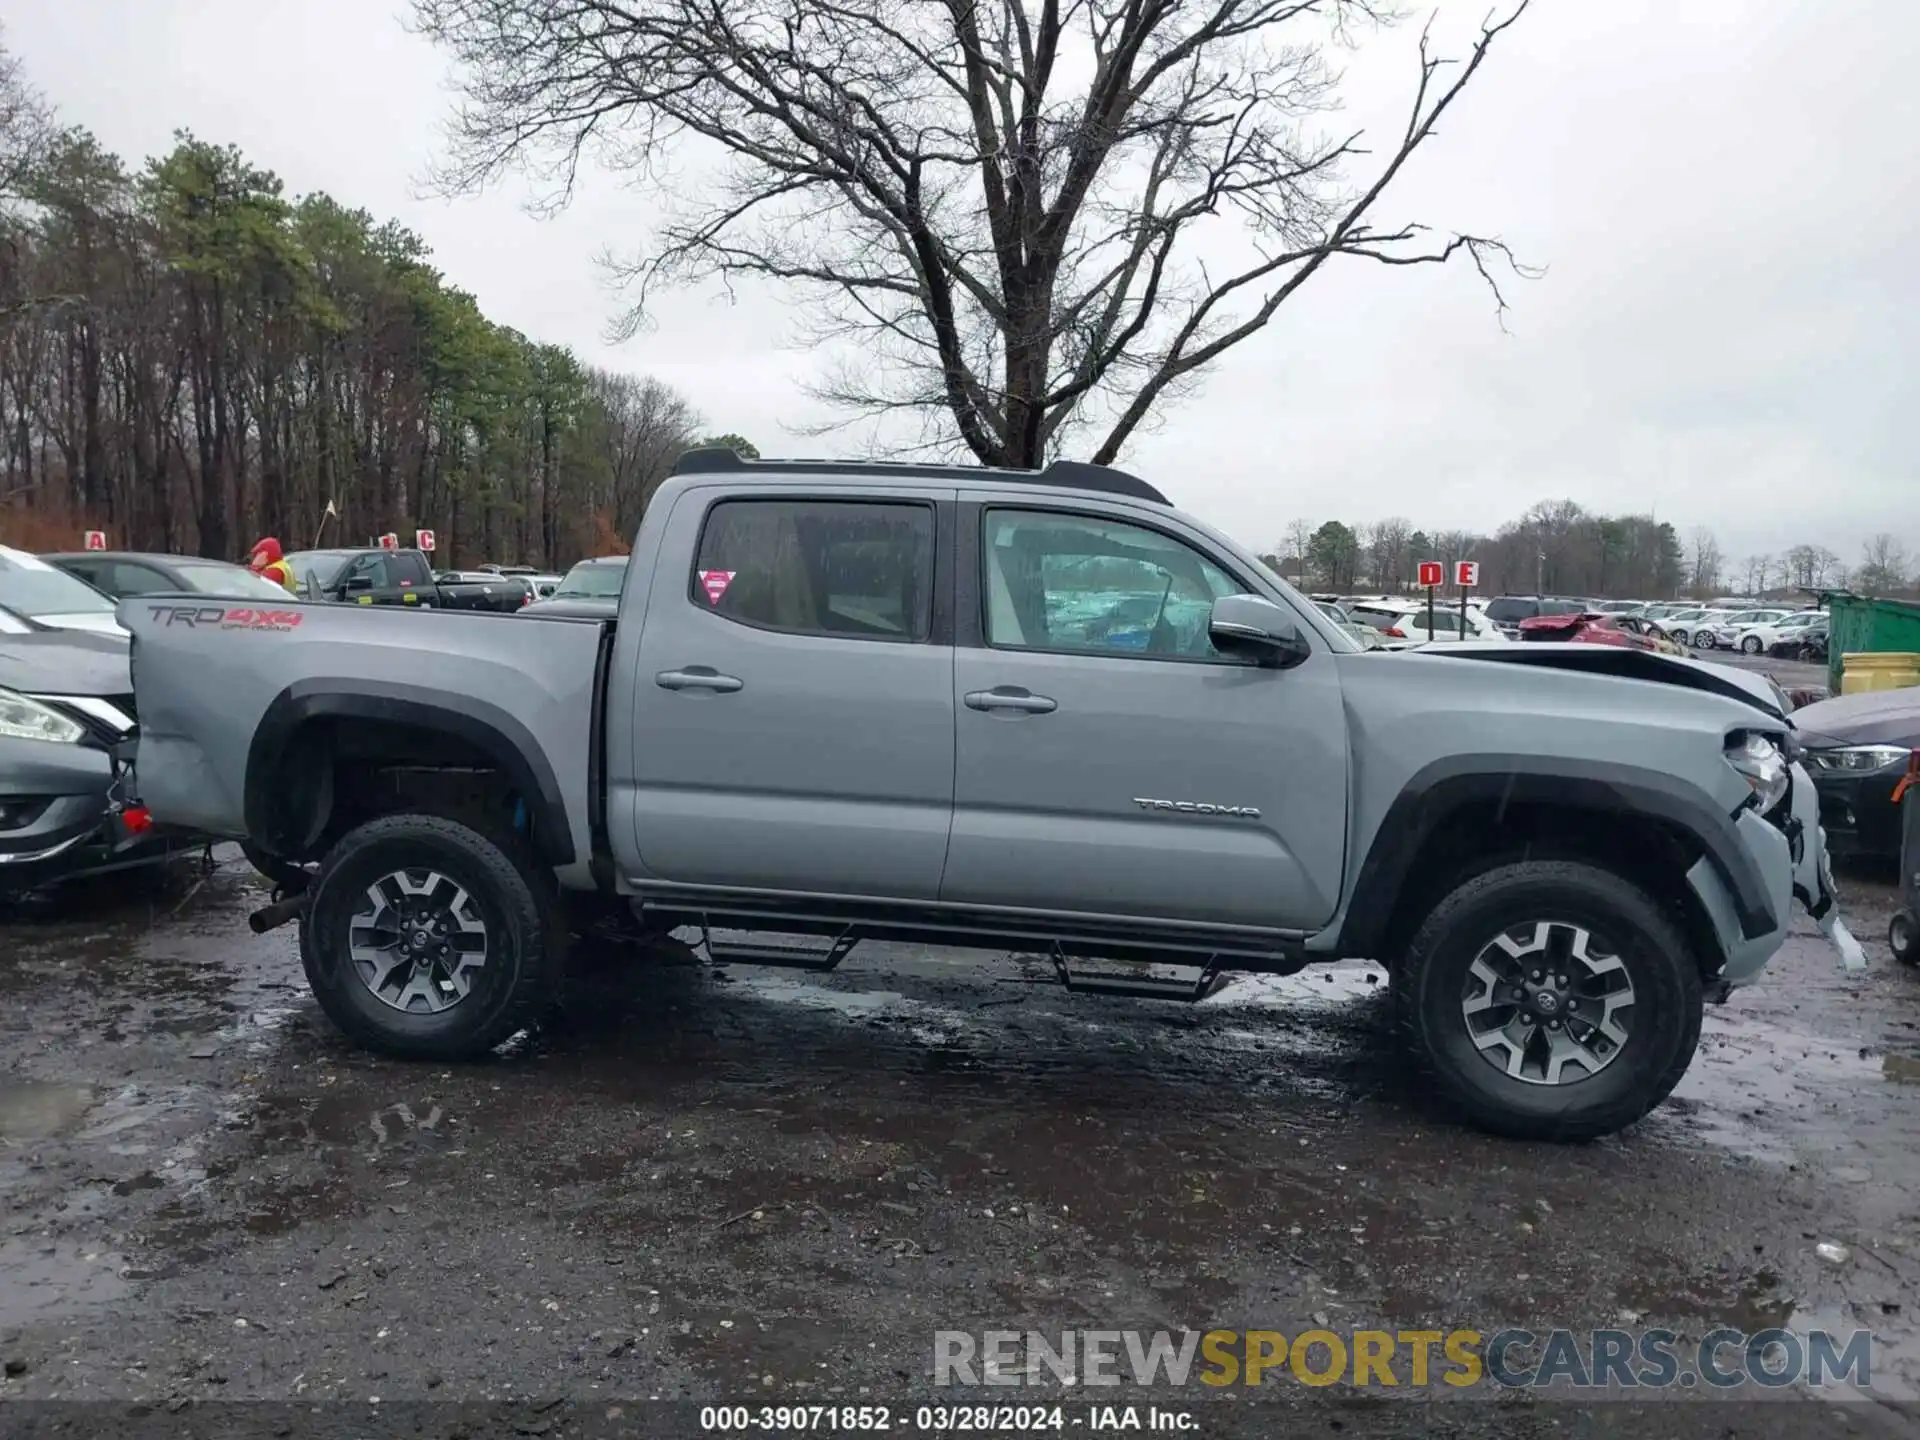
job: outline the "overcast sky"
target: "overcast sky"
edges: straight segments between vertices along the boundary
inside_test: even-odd
[[[1920,247],[1920,116],[1910,66],[1920,47],[1920,2],[1897,0],[1535,0],[1380,216],[1500,234],[1547,275],[1513,287],[1506,335],[1471,270],[1346,268],[1323,273],[1124,458],[1183,504],[1257,547],[1274,543],[1295,516],[1365,522],[1397,513],[1431,529],[1495,527],[1542,498],[1714,527],[1730,559],[1811,540],[1856,563],[1866,534],[1889,529],[1920,550],[1913,417],[1920,404],[1920,302],[1912,268]],[[655,374],[686,393],[713,429],[743,432],[770,454],[836,453],[836,442],[791,433],[815,415],[799,386],[819,357],[782,345],[792,318],[777,296],[675,295],[652,333],[617,347],[604,338],[615,305],[593,257],[643,240],[653,214],[645,197],[597,176],[561,219],[530,219],[514,189],[454,203],[418,197],[450,98],[442,57],[401,28],[399,0],[0,0],[7,40],[68,123],[84,124],[130,161],[165,150],[176,128],[240,147],[298,193],[319,189],[418,231],[453,284],[474,292],[490,317],[610,367]],[[1390,123],[1413,75],[1418,19],[1372,38],[1348,66],[1350,117]],[[1490,0],[1444,0],[1436,33],[1459,52]]]

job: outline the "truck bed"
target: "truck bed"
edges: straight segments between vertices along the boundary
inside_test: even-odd
[[[389,608],[292,601],[280,608],[145,597],[122,600],[118,617],[133,637],[132,665],[141,721],[136,783],[139,799],[172,823],[258,843],[273,830],[262,818],[277,799],[248,778],[319,727],[442,725],[511,772],[528,807],[544,824],[548,852],[559,869],[588,860],[596,678],[608,625],[586,619],[518,620],[482,613],[425,609],[399,615]]]

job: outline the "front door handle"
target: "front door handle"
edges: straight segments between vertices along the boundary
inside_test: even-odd
[[[720,674],[709,666],[694,665],[680,669],[658,672],[655,682],[662,688],[675,691],[691,689],[704,689],[720,693],[734,693],[743,689],[743,681],[736,677]]]
[[[982,711],[1007,710],[1038,714],[1052,712],[1058,707],[1052,698],[1033,694],[1021,687],[1001,686],[991,690],[970,692],[964,696],[964,703],[970,708]]]

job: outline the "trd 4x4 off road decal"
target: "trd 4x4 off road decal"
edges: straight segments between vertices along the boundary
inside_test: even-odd
[[[243,607],[172,605],[149,606],[151,617],[164,627],[183,625],[193,628],[217,628],[224,631],[231,630],[264,631],[284,633],[300,625],[304,617],[299,610],[271,610]]]

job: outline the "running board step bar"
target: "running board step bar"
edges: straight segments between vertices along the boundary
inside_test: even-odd
[[[1062,987],[1072,993],[1127,998],[1156,999],[1194,1004],[1206,998],[1214,989],[1224,974],[1223,958],[1218,954],[1209,956],[1196,978],[1144,976],[1105,973],[1093,975],[1075,974],[1066,951],[1057,942],[1049,953]]]
[[[703,919],[701,927],[704,947],[710,960],[717,965],[741,963],[825,973],[835,970],[863,937],[857,926],[848,926],[824,946],[723,941],[716,940],[710,925]]]

